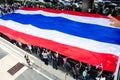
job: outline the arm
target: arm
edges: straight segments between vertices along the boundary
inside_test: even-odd
[[[111,19],[109,20],[113,23],[109,24],[116,27],[120,27],[120,21],[117,19],[110,15],[107,17]]]
[[[102,74],[103,70],[101,70],[97,76],[98,77]]]

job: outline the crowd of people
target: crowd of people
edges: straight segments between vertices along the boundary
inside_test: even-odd
[[[37,57],[42,61],[43,61],[46,66],[49,65],[53,66],[53,68],[57,70],[58,69],[63,70],[65,73],[65,75],[71,75],[74,79],[79,80],[113,80],[114,77],[112,72],[104,71],[102,69],[96,68],[96,67],[89,64],[88,64],[74,60],[66,56],[60,54],[60,53],[50,50],[46,48],[41,47],[28,44],[24,44],[12,39],[11,39],[4,34],[0,33],[0,36],[5,39],[9,41],[13,44],[26,51],[32,55],[36,56]],[[26,54],[25,56],[26,62],[27,62],[30,68],[32,68],[31,66],[29,57]]]
[[[17,2],[18,3],[14,3],[10,5],[11,4],[2,4],[1,2],[0,7],[0,16],[10,13],[14,12],[15,10],[21,8],[21,4]]]
[[[31,2],[27,2],[24,4],[28,7],[43,7],[55,9],[60,10],[66,10],[77,11],[81,12],[82,10],[82,4],[79,4],[81,2],[79,1],[75,3],[74,1],[68,2],[69,4],[70,5],[66,4],[66,5],[56,0],[54,0],[52,1],[47,2],[43,5],[44,4],[40,5],[42,4],[38,5],[40,4],[35,4]],[[110,2],[96,2],[98,3],[94,3],[93,6],[94,7],[88,8],[88,12],[93,13],[101,14],[107,16],[109,14],[111,14],[113,16],[117,16],[119,12],[119,9],[116,8],[117,4]],[[76,3],[77,5],[75,5]],[[79,6],[77,6],[78,4]]]
[[[78,8],[74,3],[75,2],[70,2],[70,5],[65,5],[58,1],[58,2],[53,1],[55,2],[51,2],[41,3],[43,2],[39,3],[41,2],[34,3],[34,2],[27,1],[25,2],[15,2],[12,4],[7,5],[9,4],[0,4],[0,15],[4,15],[4,14],[13,12],[17,9],[21,8],[22,6],[31,7],[37,7],[50,8],[60,10],[69,10],[73,11],[71,10],[76,11],[80,11],[81,12],[82,11],[82,7],[79,6]],[[100,14],[105,15],[112,14],[112,16],[117,16],[119,12],[119,11],[116,7],[115,5],[109,5],[112,3],[108,3],[98,2],[99,3],[95,3],[93,8],[89,8],[88,11],[88,12]]]
[[[96,68],[96,67],[89,64],[88,64],[74,60],[66,56],[60,54],[60,53],[50,50],[49,49],[38,46],[36,46],[28,44],[24,44],[15,40],[9,38],[9,37],[2,33],[0,33],[0,36],[5,39],[9,41],[13,44],[26,51],[32,55],[36,56],[37,57],[42,60],[45,64],[46,66],[48,65],[52,65],[54,69],[57,69],[55,70],[62,68],[63,72],[64,70],[66,75],[70,75],[77,80],[113,80],[114,77],[112,72],[104,71],[102,69]],[[17,9],[21,8],[22,5],[19,3],[13,3],[12,5],[4,4],[0,4],[0,15],[8,14],[9,13],[13,12]],[[120,21],[114,18],[110,15],[108,17],[110,18],[113,23],[114,24],[110,24],[113,26],[120,27]],[[27,62],[31,69],[31,67],[29,57],[26,55],[25,54],[25,58]],[[29,4],[25,5],[28,6],[28,5]]]

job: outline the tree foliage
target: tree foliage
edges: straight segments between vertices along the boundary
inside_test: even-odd
[[[8,5],[9,4],[12,4],[14,0],[7,0]]]
[[[0,0],[0,3],[5,3],[5,0]]]

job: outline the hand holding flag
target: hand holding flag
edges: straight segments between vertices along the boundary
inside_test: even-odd
[[[109,20],[113,23],[110,24],[111,26],[120,27],[120,21],[110,15],[108,17],[111,19]]]

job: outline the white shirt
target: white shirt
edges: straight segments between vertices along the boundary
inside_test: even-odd
[[[47,59],[48,57],[47,53],[43,52],[42,55],[44,59]]]
[[[105,77],[99,78],[101,77],[97,77],[96,80],[106,80],[106,78]]]

